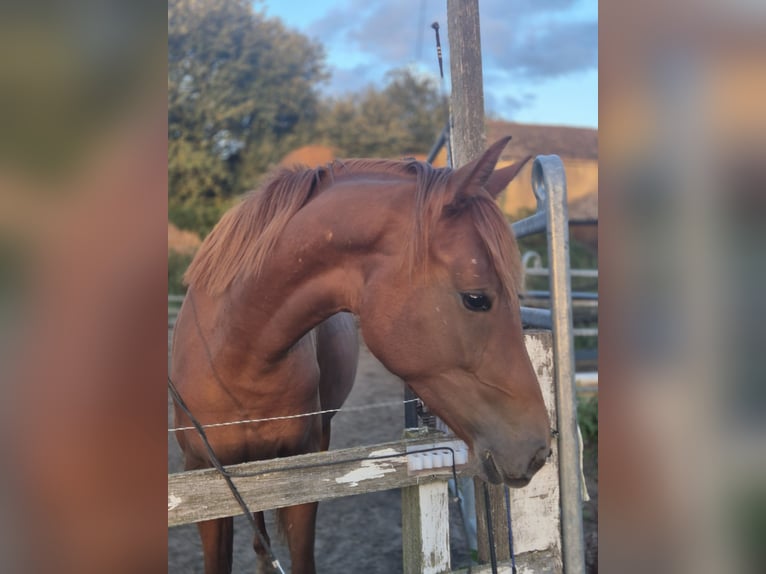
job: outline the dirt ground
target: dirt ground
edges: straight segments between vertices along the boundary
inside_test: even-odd
[[[402,571],[401,504],[399,490],[393,490],[321,502],[318,508],[316,550],[317,569],[321,573],[344,572],[364,572],[368,574],[393,574]],[[403,405],[378,408],[361,412],[339,413],[333,420],[332,449],[374,444],[399,439],[403,428]],[[400,380],[388,372],[363,346],[354,388],[346,404],[356,406],[403,400],[403,386]],[[168,529],[168,574],[194,574],[203,572],[201,548],[195,525]],[[242,516],[235,519],[234,573],[252,573],[256,570],[250,527]],[[467,549],[456,507],[450,507],[451,523],[452,568],[467,566]],[[168,445],[168,470],[173,473],[182,470],[180,451],[173,436],[169,432]],[[286,546],[273,535],[274,551],[289,573],[289,556]],[[593,480],[595,465],[590,465],[588,479],[591,496],[595,498],[598,483]],[[588,520],[589,512],[586,506],[586,545],[595,530],[595,520]],[[266,514],[269,533],[276,533],[272,516]],[[173,426],[170,400],[168,406],[169,426]],[[596,504],[590,503],[592,516]]]

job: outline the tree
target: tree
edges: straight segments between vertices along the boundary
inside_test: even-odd
[[[168,0],[168,92],[169,214],[177,225],[205,233],[233,196],[253,186],[260,175],[290,149],[308,141],[318,113],[319,103],[316,87],[325,77],[323,49],[300,34],[286,29],[279,20],[267,18],[246,0]]]
[[[340,154],[349,157],[400,157],[416,153],[426,153],[435,140],[447,117],[446,103],[439,93],[438,85],[432,77],[421,75],[409,69],[396,69],[387,75],[387,85],[381,92],[369,87],[363,94],[355,94],[326,102],[323,115],[319,123],[319,130],[326,143],[336,148]]]

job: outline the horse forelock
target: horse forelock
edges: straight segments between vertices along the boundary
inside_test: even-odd
[[[427,274],[428,247],[433,233],[439,220],[445,217],[457,219],[462,215],[467,215],[480,238],[491,265],[499,280],[503,294],[512,303],[517,303],[521,282],[521,262],[517,244],[503,213],[492,197],[486,193],[463,195],[458,192],[457,197],[449,190],[448,183],[453,171],[447,168],[435,169],[429,165],[421,163],[417,168],[418,178],[414,227],[415,231],[410,256],[410,261],[413,268],[420,268]]]
[[[504,291],[512,301],[516,300],[520,276],[520,258],[512,235],[501,211],[489,195],[476,195],[453,203],[447,185],[452,172],[450,168],[435,168],[426,163],[415,160],[350,159],[333,161],[328,165],[310,169],[304,167],[282,168],[275,172],[262,187],[245,195],[241,202],[226,213],[205,239],[184,276],[184,281],[189,285],[213,295],[220,294],[240,278],[258,276],[288,221],[316,195],[348,176],[389,175],[415,183],[415,208],[412,215],[408,262],[413,273],[419,270],[427,274],[428,249],[433,232],[439,219],[445,216],[448,206],[453,207],[451,215],[466,213],[470,215]]]
[[[493,268],[499,279],[504,294],[512,304],[516,305],[518,301],[518,294],[522,285],[521,260],[518,245],[502,212],[490,195],[486,194],[472,197],[468,203],[472,219],[486,250]]]

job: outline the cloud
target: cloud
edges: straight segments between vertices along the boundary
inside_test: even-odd
[[[511,21],[517,21],[521,18],[540,13],[544,13],[559,12],[569,10],[577,4],[577,0],[481,0],[479,8],[480,10],[480,16],[489,15],[493,18]]]
[[[442,26],[446,28],[446,3],[430,1],[425,1],[422,7],[411,0],[348,0],[329,11],[321,18],[308,27],[308,33],[323,42],[343,44],[349,49],[361,50],[370,56],[396,66],[404,65],[413,60],[418,50],[418,40],[433,32],[428,28],[433,20],[439,20]],[[423,23],[423,30],[417,29]]]
[[[399,1],[379,4],[367,19],[361,21],[359,26],[349,32],[349,37],[358,46],[376,53],[382,59],[406,63],[414,58],[418,33],[419,16],[418,11],[412,9],[412,4]]]
[[[514,35],[501,26],[490,26],[483,43],[486,47],[485,61],[486,60],[508,72],[514,72],[532,79],[552,78],[572,73],[582,72],[597,68],[598,60],[598,24],[594,21],[566,21],[550,20],[535,26],[531,26]]]
[[[543,80],[596,69],[598,57],[597,20],[583,20],[583,2],[576,0],[483,0],[480,7],[482,44],[485,74],[495,72],[505,75],[506,81],[512,76],[518,79]],[[434,36],[429,24],[439,21],[446,71],[449,69],[449,55],[446,2],[438,0],[347,0],[337,4],[322,17],[308,26],[307,33],[326,45],[328,52],[348,53],[350,62],[366,61],[372,69],[404,67],[420,56],[420,63],[436,68]],[[363,85],[374,79],[368,72],[360,81],[350,76],[357,69],[336,69],[335,74],[345,75],[333,80],[333,85]]]
[[[488,114],[512,120],[516,117],[518,113],[532,106],[536,103],[536,95],[529,93],[525,93],[519,96],[501,94],[497,95],[491,90],[485,90],[485,109]]]
[[[330,67],[331,77],[330,81],[326,88],[326,93],[334,96],[352,92],[358,92],[372,84],[378,83],[380,79],[380,74],[366,65],[362,64],[350,68]]]
[[[308,26],[307,31],[308,35],[316,38],[325,43],[329,43],[340,39],[344,39],[350,27],[353,27],[354,22],[358,19],[358,14],[353,18],[348,17],[352,9],[349,1],[344,4],[339,4],[330,10],[322,17]]]

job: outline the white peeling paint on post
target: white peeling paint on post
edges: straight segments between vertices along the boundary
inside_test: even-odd
[[[386,474],[396,472],[396,470],[389,461],[368,460],[370,461],[362,461],[360,468],[351,471],[342,476],[335,479],[335,482],[339,484],[348,483],[351,488],[357,486],[361,481],[377,479],[382,477]]]
[[[450,571],[449,528],[448,488],[446,481],[438,481],[419,485],[418,491],[421,515],[421,529],[423,574],[439,574]]]
[[[173,494],[169,494],[168,497],[168,511],[170,511],[176,508],[181,504],[182,500],[182,499],[177,496]]]
[[[551,424],[555,425],[556,420],[555,415],[556,410],[555,393],[555,389],[553,381],[553,360],[552,343],[550,337],[550,332],[535,331],[525,335],[525,343],[527,351],[539,381],[545,404],[551,420]]]
[[[551,457],[525,488],[510,490],[513,537],[515,554],[520,558],[519,572],[539,572],[539,565],[538,570],[524,568],[523,553],[545,551],[553,555],[552,563],[547,564],[545,572],[562,572],[561,562],[560,503],[557,441],[553,440],[551,445],[553,453]],[[554,378],[554,364],[550,332],[531,332],[526,334],[525,341],[528,353],[536,372],[552,426],[556,424],[556,408]]]

